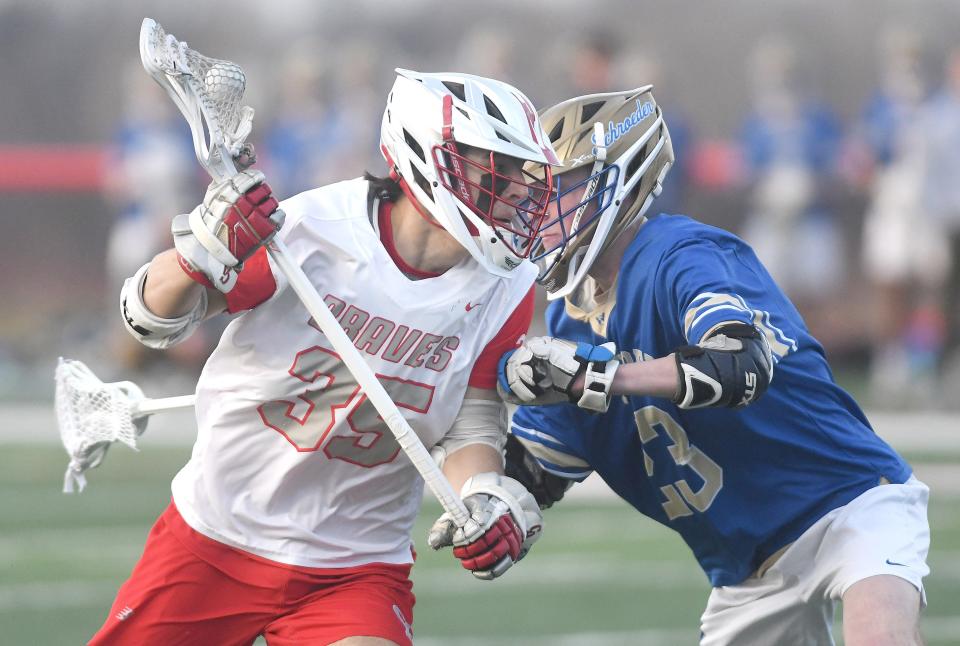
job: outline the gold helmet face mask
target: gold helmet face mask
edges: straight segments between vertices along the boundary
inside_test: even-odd
[[[620,234],[643,216],[654,197],[660,193],[663,180],[674,159],[670,136],[649,85],[634,90],[583,96],[568,100],[546,110],[539,116],[564,167],[554,169],[555,197],[551,214],[544,223],[531,256],[541,269],[538,281],[545,286],[550,300],[565,297],[580,284],[596,259]]]

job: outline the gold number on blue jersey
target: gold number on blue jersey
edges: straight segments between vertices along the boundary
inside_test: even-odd
[[[685,478],[678,479],[674,483],[659,487],[666,500],[661,504],[670,521],[680,517],[692,515],[694,510],[704,512],[710,507],[723,485],[723,472],[721,467],[695,446],[690,443],[683,427],[665,411],[655,406],[647,406],[634,412],[635,422],[643,445],[644,463],[647,476],[652,477],[654,473],[654,463],[647,450],[647,444],[661,436],[658,428],[670,443],[667,447],[669,453],[677,467],[684,467],[692,470],[704,483],[698,490],[694,491]]]

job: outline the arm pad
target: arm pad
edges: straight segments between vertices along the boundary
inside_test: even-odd
[[[158,317],[149,310],[143,300],[143,291],[149,265],[147,262],[133,276],[125,281],[120,293],[120,304],[121,314],[127,331],[142,344],[153,349],[164,349],[187,339],[201,323],[206,313],[208,300],[206,290],[201,290],[201,297],[191,311],[177,318],[169,319]]]
[[[714,406],[736,408],[748,405],[761,396],[772,380],[773,366],[770,350],[765,338],[757,329],[747,324],[735,323],[722,326],[712,335],[699,345],[679,347],[675,353],[678,371],[678,388],[673,402],[681,408],[688,409]]]
[[[438,466],[443,467],[446,457],[466,446],[476,444],[483,444],[491,447],[502,456],[507,432],[506,408],[501,400],[464,399],[459,412],[451,428],[431,450],[431,455]]]

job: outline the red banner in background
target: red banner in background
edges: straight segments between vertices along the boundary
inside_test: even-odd
[[[81,192],[98,191],[102,189],[107,150],[105,146],[93,144],[87,145],[72,145],[52,144],[48,145],[0,145],[0,192]]]

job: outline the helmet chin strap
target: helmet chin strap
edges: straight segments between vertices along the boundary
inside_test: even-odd
[[[454,172],[451,184],[456,183],[457,189],[461,199],[466,205],[471,203],[469,191],[465,183],[460,178],[465,176],[462,165],[460,161],[458,149],[453,135],[452,114],[452,97],[449,95],[444,95],[442,101],[442,129],[441,133],[444,142],[443,147],[454,154],[448,156],[450,160],[450,164]]]
[[[442,148],[450,152],[447,156],[453,172],[450,178],[450,184],[456,186],[459,199],[464,205],[469,205],[471,201],[469,190],[465,182],[460,178],[465,176],[460,159],[460,155],[453,134],[454,130],[452,122],[452,97],[445,94],[442,98],[442,126],[441,135],[444,142]],[[479,232],[466,216],[462,215],[463,222],[471,235],[478,236]]]

